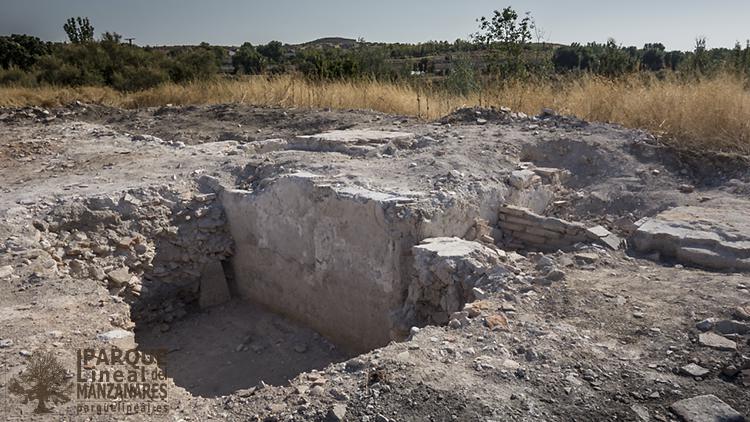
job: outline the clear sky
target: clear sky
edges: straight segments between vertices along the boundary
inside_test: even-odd
[[[733,47],[736,41],[745,42],[750,36],[750,0],[637,0],[607,1],[585,0],[385,0],[365,1],[343,0],[218,0],[208,1],[186,0],[0,0],[0,35],[27,33],[48,40],[65,41],[62,25],[68,16],[89,16],[98,36],[103,31],[113,31],[132,38],[140,45],[196,44],[203,41],[221,45],[238,45],[247,40],[255,44],[276,40],[288,43],[298,43],[326,36],[361,37],[368,41],[411,42],[465,38],[476,29],[475,18],[510,5],[520,12],[530,11],[540,27],[546,31],[548,41],[561,43],[603,41],[612,36],[621,44],[641,46],[647,42],[662,42],[669,49],[692,49],[696,36],[707,36],[709,47]]]

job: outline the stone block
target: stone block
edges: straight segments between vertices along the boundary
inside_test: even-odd
[[[541,227],[536,226],[534,227],[529,227],[525,230],[527,233],[551,239],[559,239],[563,237],[560,233],[548,230]]]
[[[548,240],[544,237],[535,235],[528,233],[520,232],[515,234],[514,233],[514,238],[533,245],[544,245]]]
[[[530,210],[520,207],[510,205],[506,205],[499,209],[499,213],[509,215],[520,216],[524,216],[530,214],[531,212]]]
[[[554,231],[561,233],[567,233],[570,227],[570,223],[560,219],[552,217],[544,219],[542,224],[544,228],[549,230]]]
[[[200,285],[199,306],[205,308],[222,304],[230,300],[231,296],[225,276],[221,261],[217,259],[213,259],[204,266],[201,275]]]
[[[507,223],[518,224],[526,226],[539,225],[543,220],[541,217],[529,214],[522,217],[512,216],[508,216],[505,221]]]
[[[507,222],[503,222],[499,224],[499,225],[503,232],[520,232],[524,231],[527,227],[531,227],[530,226],[522,224],[513,223]]]
[[[541,182],[541,178],[532,170],[525,169],[527,170],[518,170],[511,172],[508,181],[510,185],[519,190],[525,189],[533,185],[533,184]]]

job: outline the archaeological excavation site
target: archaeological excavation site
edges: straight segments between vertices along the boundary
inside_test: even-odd
[[[51,352],[61,368],[59,383],[71,389],[45,404],[53,412],[45,416],[34,413],[37,396],[25,405],[16,394],[0,394],[0,407],[10,421],[74,414],[82,420],[259,421],[743,421],[750,412],[750,159],[738,155],[691,152],[664,145],[650,133],[560,115],[547,108],[534,117],[507,109],[461,109],[434,122],[374,112],[261,108],[242,105],[174,106],[128,110],[76,102],[64,108],[0,108],[0,342],[1,390],[15,393],[37,354]],[[82,416],[92,400],[80,386],[85,383],[104,384],[100,360],[80,360],[84,350],[111,352],[115,349],[159,356],[164,395],[119,395],[116,402],[165,406],[169,411],[109,413],[100,409]]]

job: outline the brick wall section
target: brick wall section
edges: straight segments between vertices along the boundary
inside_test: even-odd
[[[567,221],[552,217],[547,217],[536,214],[526,209],[514,206],[502,206],[499,211],[498,227],[500,231],[501,238],[495,237],[496,241],[509,248],[521,248],[546,251],[563,250],[571,248],[575,244],[581,242],[592,242],[598,240],[598,237],[590,233],[586,226],[580,223]]]

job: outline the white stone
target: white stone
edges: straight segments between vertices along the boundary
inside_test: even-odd
[[[98,334],[97,337],[99,340],[107,342],[111,341],[116,340],[134,337],[133,333],[129,331],[121,329],[116,329],[107,332]]]
[[[691,363],[680,368],[683,373],[690,376],[695,377],[702,377],[706,375],[711,371],[698,365],[694,363]]]
[[[9,277],[10,276],[14,273],[14,271],[13,267],[9,265],[5,265],[0,267],[0,279]]]
[[[540,180],[540,177],[532,170],[525,169],[523,170],[518,170],[511,172],[508,181],[515,188],[520,190],[525,189],[529,187],[536,181]]]

